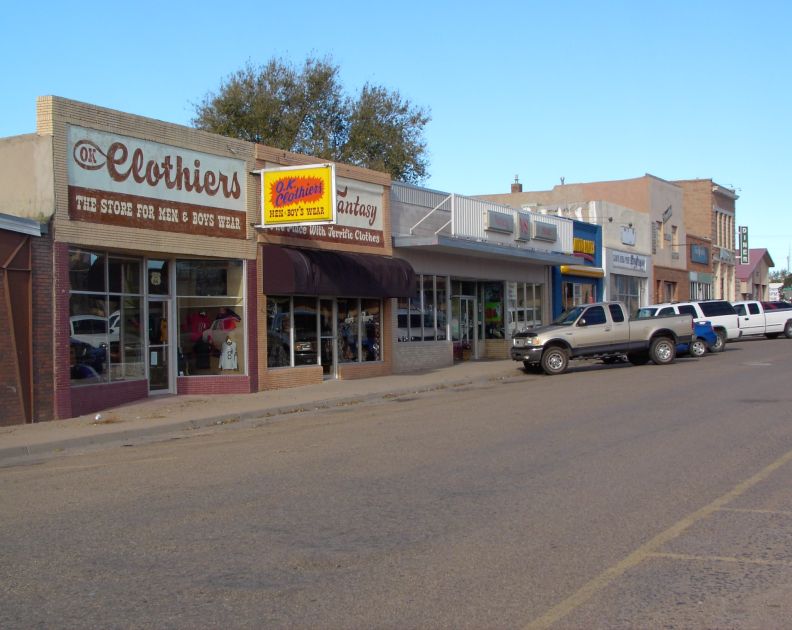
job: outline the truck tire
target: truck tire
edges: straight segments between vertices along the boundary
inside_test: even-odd
[[[644,365],[650,360],[649,353],[644,351],[645,352],[632,352],[627,354],[628,361],[633,365],[639,366]]]
[[[689,354],[692,356],[697,358],[706,355],[707,347],[706,343],[703,339],[697,338],[690,343],[689,349]]]
[[[715,331],[716,336],[716,340],[711,349],[711,352],[715,353],[722,352],[725,348],[727,340],[727,335],[725,331],[721,329]]]
[[[542,368],[547,375],[555,375],[564,373],[568,366],[569,358],[567,352],[563,348],[556,346],[552,346],[544,351],[542,355],[541,362]]]
[[[675,345],[674,340],[668,337],[658,337],[653,339],[650,345],[649,355],[652,361],[657,365],[666,365],[674,362],[676,356],[675,349]]]
[[[786,325],[785,325],[783,333],[786,339],[792,339],[792,321],[787,321]]]

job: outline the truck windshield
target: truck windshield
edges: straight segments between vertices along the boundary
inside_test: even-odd
[[[563,312],[553,321],[553,325],[573,326],[582,313],[585,307],[579,306]]]

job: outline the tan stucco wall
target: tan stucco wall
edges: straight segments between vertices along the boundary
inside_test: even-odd
[[[35,134],[23,135],[0,139],[0,213],[15,216],[33,219],[45,224],[55,212],[55,202],[53,181],[52,138],[47,136],[39,136]]]

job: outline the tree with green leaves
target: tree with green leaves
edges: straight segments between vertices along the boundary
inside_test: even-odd
[[[339,67],[328,58],[318,59],[310,56],[299,70],[285,60],[275,58],[260,67],[250,63],[224,80],[217,91],[208,93],[195,108],[194,126],[200,129],[334,161],[351,164],[389,173],[394,180],[418,184],[427,178],[428,161],[423,131],[430,118],[427,111],[402,98],[398,92],[366,83],[355,97],[345,94],[339,80]]]

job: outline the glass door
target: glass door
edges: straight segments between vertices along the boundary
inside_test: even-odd
[[[451,301],[451,333],[454,349],[455,360],[466,360],[473,357],[475,353],[475,297],[454,295]]]
[[[149,299],[148,304],[148,337],[149,389],[150,393],[170,391],[169,360],[169,337],[168,316],[170,300],[161,300]]]
[[[320,359],[323,371],[323,375],[327,378],[336,378],[336,364],[337,360],[336,351],[337,346],[336,339],[336,328],[335,299],[319,299],[319,308],[320,316],[319,320],[320,332]]]
[[[170,264],[168,260],[149,259],[146,263],[147,286],[148,340],[147,360],[149,377],[149,393],[167,393],[172,391],[171,360],[169,337],[178,337],[178,321],[175,329],[169,329],[169,317],[171,302],[171,283]]]

